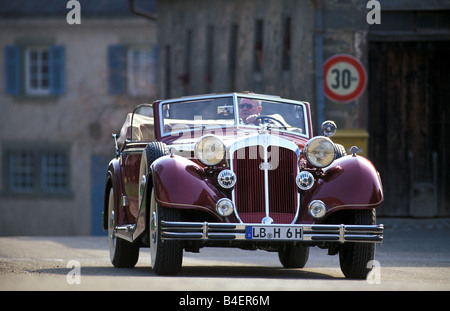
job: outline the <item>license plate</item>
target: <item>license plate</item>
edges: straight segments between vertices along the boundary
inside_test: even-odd
[[[303,236],[303,231],[301,227],[289,226],[273,226],[256,225],[252,226],[246,226],[246,239],[259,240],[302,240]]]

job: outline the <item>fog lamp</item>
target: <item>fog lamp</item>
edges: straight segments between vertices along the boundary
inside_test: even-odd
[[[306,171],[303,171],[299,173],[296,178],[296,183],[298,187],[302,190],[309,190],[314,184],[314,178],[312,174],[310,172]]]
[[[308,211],[311,216],[316,219],[319,219],[323,217],[326,213],[326,207],[324,203],[322,201],[318,200],[313,200],[308,206]]]
[[[218,175],[218,182],[222,188],[229,189],[231,188],[235,185],[236,181],[236,175],[231,170],[225,169],[227,170],[222,170]]]
[[[216,209],[219,214],[224,217],[230,216],[233,213],[234,209],[234,205],[232,201],[226,198],[221,198],[223,199],[218,200],[216,204]]]

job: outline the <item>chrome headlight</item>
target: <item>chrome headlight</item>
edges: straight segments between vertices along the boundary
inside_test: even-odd
[[[195,150],[194,148],[196,158],[203,164],[208,166],[212,166],[216,165],[222,161],[225,157],[225,146],[223,142],[217,136],[211,135],[205,135],[199,139],[195,145]]]
[[[325,167],[331,164],[335,158],[335,150],[333,142],[328,138],[322,136],[318,136],[313,138],[306,143],[304,151],[306,158],[310,164],[316,167],[321,168]]]

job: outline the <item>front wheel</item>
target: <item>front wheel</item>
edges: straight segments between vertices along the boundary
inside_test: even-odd
[[[341,248],[339,252],[339,259],[341,270],[347,279],[366,279],[368,274],[372,268],[372,264],[368,264],[373,261],[375,252],[375,243],[346,243]],[[349,224],[364,225],[375,225],[375,210],[356,210],[350,215]]]
[[[155,199],[154,190],[152,190],[150,206],[149,224],[150,234],[150,248],[152,268],[157,275],[175,275],[180,271],[182,264],[183,250],[181,241],[161,240],[161,220],[172,221],[180,221],[180,214],[177,209],[169,208],[165,208],[158,205]]]
[[[309,256],[309,246],[301,245],[286,245],[278,251],[278,257],[284,268],[304,268],[308,260]]]

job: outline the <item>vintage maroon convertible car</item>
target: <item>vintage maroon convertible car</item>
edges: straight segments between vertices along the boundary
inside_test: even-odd
[[[383,241],[383,225],[375,224],[375,209],[383,203],[383,190],[378,172],[366,158],[356,155],[357,146],[347,155],[342,145],[335,144],[330,139],[336,129],[334,122],[328,121],[322,125],[322,136],[313,136],[309,103],[284,99],[279,97],[247,93],[230,93],[186,97],[155,102],[151,105],[139,105],[127,118],[119,136],[113,135],[116,143],[116,155],[109,165],[106,177],[103,226],[109,235],[111,262],[116,267],[133,267],[138,259],[140,247],[150,247],[152,267],[155,273],[161,275],[172,275],[181,271],[183,251],[197,252],[203,247],[234,247],[251,250],[261,249],[278,253],[281,264],[287,268],[302,268],[308,259],[309,247],[316,246],[327,249],[330,255],[339,254],[341,270],[347,278],[365,278],[370,270],[376,244]]]

